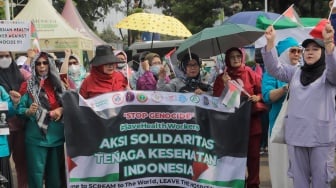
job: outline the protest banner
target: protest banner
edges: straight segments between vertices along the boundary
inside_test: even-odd
[[[15,52],[20,51],[26,51],[30,48],[31,44],[31,41],[30,23],[29,21],[24,21],[4,20],[0,20],[0,51],[11,51]]]
[[[63,97],[64,117],[69,187],[135,187],[164,186],[216,188],[221,187],[230,187],[243,188],[245,183],[246,162],[251,104],[250,102],[242,102],[240,108],[233,111],[221,104],[218,98],[205,95],[196,95],[192,93],[159,92],[155,91],[129,91],[109,93],[91,99],[85,100],[75,92],[67,91]]]

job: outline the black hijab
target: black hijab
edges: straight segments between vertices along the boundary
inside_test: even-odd
[[[322,46],[321,49],[321,56],[319,60],[316,63],[309,65],[305,62],[303,66],[301,68],[302,71],[300,77],[300,81],[303,86],[306,86],[313,82],[317,79],[322,75],[324,71],[326,66],[325,61],[325,50]]]
[[[4,69],[2,68],[0,68],[0,85],[2,85],[8,93],[11,90],[19,91],[21,85],[24,80],[23,76],[20,71],[19,68],[15,62],[11,53],[12,52],[9,52],[12,59],[12,61],[9,67]]]

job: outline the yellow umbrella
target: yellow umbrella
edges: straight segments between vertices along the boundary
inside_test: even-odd
[[[158,14],[146,13],[135,13],[126,17],[116,24],[116,27],[119,28],[133,30],[150,32],[163,34],[172,36],[183,37],[188,37],[192,35],[190,31],[177,19],[173,17]]]

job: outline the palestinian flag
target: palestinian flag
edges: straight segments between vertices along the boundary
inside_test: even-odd
[[[290,19],[290,20],[298,25],[303,27],[303,23],[302,25],[300,18],[294,8],[294,4],[290,6],[283,14],[283,16],[284,16]]]
[[[238,108],[240,105],[240,97],[241,91],[239,87],[235,84],[233,82],[229,81],[228,83],[228,87],[225,88],[221,97],[222,98],[222,104],[223,104],[229,108]]]
[[[41,51],[40,48],[38,36],[36,28],[33,22],[31,20],[30,30],[31,28],[31,37],[33,40],[33,50],[37,53],[39,53]]]

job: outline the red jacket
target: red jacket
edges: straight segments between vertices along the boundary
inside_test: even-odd
[[[243,88],[251,95],[257,95],[261,97],[261,79],[259,75],[249,67],[244,65],[244,70],[239,78],[238,78],[234,80],[240,79],[243,83]],[[252,135],[257,134],[261,134],[262,129],[261,128],[260,115],[252,115],[251,113],[251,117],[250,134]],[[223,73],[218,76],[217,77],[214,83],[213,91],[213,95],[217,97],[221,95],[224,88],[224,84],[222,78],[222,77],[224,73]],[[233,77],[229,74],[233,80]],[[252,107],[253,109],[253,104]]]

